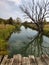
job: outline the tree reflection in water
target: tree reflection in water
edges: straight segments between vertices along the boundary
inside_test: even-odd
[[[20,51],[23,56],[33,55],[36,56],[41,56],[43,54],[48,54],[49,56],[49,47],[44,46],[43,41],[43,36],[41,32],[39,35],[39,33],[34,37],[33,38],[28,44],[25,44],[25,46],[21,48],[21,50]]]

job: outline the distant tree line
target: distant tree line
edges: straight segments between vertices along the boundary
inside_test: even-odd
[[[31,22],[26,21],[22,22],[22,20],[18,17],[17,16],[16,20],[12,20],[14,19],[11,17],[8,19],[6,19],[0,18],[0,24],[6,24],[4,25],[8,24],[13,25],[19,24],[18,25],[22,23],[22,24],[26,25],[27,24],[34,24],[34,22],[30,21]],[[46,21],[46,18],[43,23],[46,24],[48,24],[49,22]]]
[[[6,24],[4,25],[8,24],[13,25],[21,23],[21,19],[18,17],[17,16],[16,20],[12,20],[14,19],[11,17],[8,19],[6,19],[0,18],[0,24]]]
[[[31,22],[25,21],[24,20],[23,24],[36,24],[34,22],[30,21]],[[47,22],[46,18],[43,23],[44,24],[49,24],[49,22]]]

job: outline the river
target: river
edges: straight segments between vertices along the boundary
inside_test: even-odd
[[[26,56],[30,55],[39,56],[43,54],[48,54],[49,56],[49,38],[43,35],[39,35],[38,32],[27,27],[26,29],[24,26],[21,26],[19,30],[16,29],[15,32],[12,33],[8,41],[9,45],[10,46],[8,50],[9,50],[9,56],[13,56],[15,54],[22,54],[22,56]]]

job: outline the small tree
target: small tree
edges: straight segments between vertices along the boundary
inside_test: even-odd
[[[25,12],[25,16],[29,17],[36,25],[38,30],[39,30],[39,34],[41,32],[43,32],[43,28],[44,26],[43,21],[44,23],[45,18],[49,17],[49,1],[47,0],[41,0],[43,2],[40,2],[40,0],[37,1],[33,0],[31,0],[29,4],[27,4],[27,6],[25,6],[26,4],[25,3],[21,6],[20,7],[23,12],[24,14]],[[32,1],[32,2],[31,3],[31,1]]]
[[[7,24],[11,24],[11,26],[14,22],[11,16],[7,21]]]
[[[21,24],[21,20],[18,16],[16,19],[16,22],[18,25]]]

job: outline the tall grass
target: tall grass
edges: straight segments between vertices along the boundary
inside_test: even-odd
[[[47,35],[49,38],[49,23],[48,25],[44,25],[44,29],[43,27],[44,31],[44,35]]]
[[[2,24],[1,26],[0,24],[0,54],[3,55],[8,54],[8,49],[7,51],[8,47],[8,42],[6,41],[7,39],[13,31],[15,28],[15,26],[11,25],[6,25]]]

